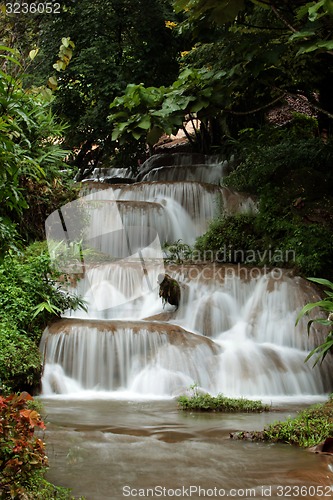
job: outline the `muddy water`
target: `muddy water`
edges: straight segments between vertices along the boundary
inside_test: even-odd
[[[316,455],[290,446],[234,441],[229,439],[229,432],[237,430],[259,430],[270,422],[295,414],[295,404],[290,410],[286,404],[275,411],[263,414],[209,414],[190,414],[179,411],[174,400],[134,401],[105,399],[93,400],[67,400],[63,398],[43,399],[46,412],[47,432],[45,436],[50,464],[48,479],[57,484],[71,488],[74,495],[84,495],[87,500],[118,500],[126,498],[235,498],[332,498],[333,493],[329,485],[333,484],[331,457]]]

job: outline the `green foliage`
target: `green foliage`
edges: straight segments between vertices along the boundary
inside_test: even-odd
[[[60,171],[65,166],[64,159],[68,151],[64,150],[60,142],[66,126],[56,120],[50,109],[52,97],[45,89],[30,88],[29,90],[23,88],[23,76],[22,69],[24,61],[16,50],[5,47],[0,47],[0,56],[4,61],[0,75],[0,142],[1,160],[0,183],[0,235],[3,241],[0,251],[1,259],[7,249],[14,250],[18,243],[17,231],[25,237],[42,237],[45,218],[61,197],[60,193],[68,182]],[[27,221],[23,216],[30,214],[29,218],[33,223],[29,233]],[[34,210],[34,217],[30,215]]]
[[[68,294],[61,283],[57,281],[60,277],[52,268],[50,259],[45,249],[45,245],[39,244],[31,245],[23,255],[6,255],[0,268],[0,306],[1,310],[0,333],[0,379],[3,390],[25,390],[34,391],[39,385],[41,373],[41,360],[38,346],[43,331],[48,322],[69,308],[84,307],[82,300],[78,297]]]
[[[113,127],[112,138],[113,142],[119,140],[120,145],[124,144],[128,136],[132,136],[136,141],[146,136],[149,143],[154,144],[164,132],[161,117],[154,117],[153,112],[160,107],[167,89],[164,87],[157,88],[151,87],[146,88],[142,83],[138,85],[130,84],[126,87],[125,95],[115,98],[110,107],[113,112],[108,118]],[[167,123],[168,131],[169,135],[175,131],[173,123]],[[178,122],[178,127],[182,124]]]
[[[284,238],[281,242],[280,247],[289,255],[291,249],[294,253],[294,259],[289,262],[286,267],[294,266],[296,270],[304,275],[311,274],[318,276],[326,272],[331,266],[333,257],[332,252],[333,239],[329,227],[317,223],[307,224],[301,224],[295,220],[290,226],[290,230],[284,234]]]
[[[331,51],[333,48],[333,40],[327,40],[325,37],[328,27],[332,25],[331,19],[333,11],[331,0],[321,0],[317,2],[309,2],[306,0],[296,3],[291,0],[287,0],[278,4],[273,0],[264,1],[256,0],[251,0],[251,3],[243,0],[226,1],[214,0],[174,0],[176,12],[185,11],[189,19],[192,24],[201,23],[201,25],[226,25],[231,22],[240,23],[246,15],[250,13],[253,9],[253,5],[258,6],[267,12],[267,9],[271,9],[274,14],[292,34],[289,38],[289,42],[298,43],[300,46],[297,56],[306,52],[321,51]]]
[[[201,120],[201,127],[205,126],[206,121],[212,112],[212,108],[220,109],[220,101],[219,84],[226,73],[222,70],[214,72],[206,69],[185,68],[179,75],[177,80],[169,87],[146,87],[142,84],[136,85],[132,84],[128,85],[123,96],[118,97],[111,103],[110,107],[113,112],[108,118],[113,126],[112,140],[119,141],[122,145],[131,135],[137,140],[144,137],[149,145],[154,145],[163,133],[169,134],[176,133],[178,129],[183,127],[187,114],[191,118],[195,117]],[[189,140],[194,143],[200,139],[197,131],[194,138],[187,134]]]
[[[20,248],[21,248],[20,237],[15,224],[11,222],[9,218],[0,217],[0,240],[1,244],[0,257],[0,264],[6,252],[11,252],[18,253]]]
[[[239,262],[233,254],[239,249],[238,255],[250,255],[247,263],[275,265],[282,267],[295,267],[299,272],[316,276],[326,273],[333,263],[332,211],[333,207],[332,189],[333,181],[331,166],[333,155],[333,145],[331,141],[325,142],[315,138],[303,140],[299,138],[299,127],[298,122],[287,131],[270,127],[255,131],[251,129],[245,130],[237,145],[241,161],[235,170],[227,177],[222,180],[224,184],[238,191],[249,192],[257,196],[259,211],[257,215],[239,215],[220,218],[212,222],[206,234],[199,238],[196,243],[196,249],[203,253],[211,249],[222,262]],[[247,261],[243,256],[242,263]]]
[[[76,308],[83,305],[78,297],[62,292],[61,285],[56,281],[59,276],[52,269],[50,259],[45,249],[38,255],[6,256],[0,269],[0,305],[2,313],[2,318],[15,323],[18,329],[33,338],[39,338],[43,329],[51,318],[70,308]],[[41,245],[37,245],[37,250],[39,253]],[[35,246],[30,247],[31,254]]]
[[[57,70],[56,71],[60,72],[65,70],[72,59],[73,53],[75,46],[74,42],[69,38],[71,37],[63,37],[62,40],[58,55],[58,60],[53,64],[53,68]],[[56,78],[54,77],[50,77],[54,79]],[[50,80],[49,78],[49,82],[50,84]],[[51,82],[51,86],[53,82]]]
[[[289,418],[283,422],[276,422],[264,429],[264,439],[273,442],[279,442],[291,444],[303,447],[308,447],[316,445],[323,441],[328,437],[333,437],[333,404],[331,399],[324,404],[316,405],[299,413],[296,418]]]
[[[333,283],[327,279],[313,278],[307,278],[313,282],[322,285],[328,288],[325,292],[326,296],[321,300],[313,303],[309,303],[304,306],[298,315],[296,322],[296,326],[300,319],[314,309],[319,309],[324,313],[325,317],[324,316],[309,320],[307,325],[308,335],[311,331],[312,324],[319,324],[329,328],[329,332],[324,342],[311,351],[307,357],[306,361],[310,359],[313,355],[318,355],[315,361],[314,366],[320,361],[322,363],[326,356],[333,351]]]
[[[163,298],[162,299],[163,305],[164,307],[166,303],[177,306],[176,307],[177,310],[179,305],[181,294],[180,286],[178,281],[172,278],[167,274],[158,274],[159,290],[159,297]]]
[[[301,118],[296,114],[296,120],[291,123],[290,130],[265,127],[256,131],[252,129],[245,131],[239,141],[234,147],[239,148],[241,159],[240,163],[227,179],[223,179],[224,184],[237,190],[257,194],[262,194],[272,190],[274,186],[282,187],[283,191],[277,200],[278,204],[291,202],[291,196],[312,196],[312,199],[318,199],[325,191],[329,192],[333,182],[330,167],[333,155],[333,142],[324,143],[320,138],[303,138],[304,122],[312,127],[313,119]],[[321,181],[318,186],[319,192],[313,189],[313,181],[315,176]]]
[[[40,375],[42,367],[41,359],[38,347],[36,343],[21,332],[19,332],[15,325],[5,321],[0,321],[0,389],[4,392],[24,390],[32,391],[38,387],[40,382]]]
[[[234,20],[240,10],[244,8],[245,4],[244,0],[223,1],[213,0],[175,0],[175,8],[177,12],[184,10],[190,14],[192,22],[206,16],[208,20],[223,24],[228,23]]]
[[[195,134],[195,141],[189,136],[190,142],[199,143],[203,151],[222,142],[226,136],[235,136],[241,128],[262,125],[266,109],[283,99],[287,93],[306,95],[317,109],[318,105],[313,99],[313,92],[319,92],[320,105],[324,113],[332,114],[332,109],[326,97],[328,87],[332,86],[333,74],[327,67],[325,49],[329,49],[328,33],[331,33],[332,23],[326,7],[322,5],[315,11],[305,2],[306,10],[296,9],[288,2],[289,10],[264,2],[255,2],[256,6],[248,2],[230,2],[191,0],[180,0],[175,2],[177,12],[185,10],[190,20],[191,29],[197,43],[181,60],[181,71],[177,80],[167,88],[145,87],[141,84],[127,87],[125,95],[113,101],[112,106],[113,138],[123,142],[132,137],[136,139],[145,137],[151,146],[163,132],[170,134],[182,125],[188,115],[201,119],[201,131]],[[310,24],[318,23],[313,27],[318,45],[316,55],[308,55],[311,49],[305,49],[306,43],[300,34],[303,28],[308,32]],[[314,123],[308,123],[303,132],[303,138],[313,133]],[[183,33],[186,25],[186,21],[177,28]],[[298,122],[307,120],[295,116],[294,125]],[[292,37],[287,37],[288,30],[292,31]],[[318,19],[313,18],[314,12],[318,13]],[[296,130],[290,130],[292,139]]]
[[[248,251],[254,251],[258,249],[256,237],[255,216],[246,214],[238,214],[234,216],[227,216],[216,219],[211,222],[207,232],[202,236],[198,238],[195,244],[195,248],[204,256],[206,251],[212,251],[216,259],[221,262],[238,263],[241,255],[239,251],[245,256]],[[251,262],[257,263],[255,260]]]
[[[54,117],[50,112],[50,102],[41,94],[37,94],[23,90],[21,79],[3,71],[0,74],[0,107],[1,111],[0,130],[0,146],[2,153],[3,170],[0,180],[1,189],[0,202],[6,204],[6,208],[19,214],[27,207],[20,183],[22,177],[29,178],[33,180],[50,179],[63,164],[63,160],[67,152],[54,142],[62,136],[65,126],[57,124]],[[2,48],[2,52],[5,52],[5,59],[10,58],[7,48]],[[17,65],[20,65],[19,61],[15,60]],[[19,53],[14,55],[19,58]]]
[[[332,87],[333,73],[330,67],[330,60],[332,53],[332,39],[333,19],[327,2],[310,2],[306,0],[295,3],[290,0],[282,2],[269,1],[233,2],[214,0],[176,0],[175,4],[177,11],[183,11],[186,18],[179,29],[191,32],[197,42],[182,61],[184,65],[197,68],[205,67],[209,70],[223,68],[225,75],[221,84],[220,108],[224,108],[224,113],[219,119],[221,131],[226,136],[235,136],[241,128],[262,126],[266,109],[283,100],[286,94],[306,96],[313,107],[322,111],[320,118],[320,129],[328,129],[332,133],[332,118],[333,112],[328,89]],[[314,93],[318,96],[319,102],[314,99]]]
[[[171,263],[169,262],[180,264],[186,261],[190,260],[193,254],[193,250],[189,244],[183,243],[181,239],[180,239],[175,242],[171,244],[167,243],[163,244],[163,250],[165,253],[165,261]]]
[[[193,394],[190,396],[181,395],[177,400],[179,406],[182,410],[193,411],[218,412],[258,412],[269,411],[269,406],[263,405],[261,401],[255,400],[250,400],[243,398],[229,398],[220,393],[215,397],[214,397],[207,393],[200,393],[196,386],[192,386]]]
[[[107,164],[115,151],[115,144],[111,140],[112,127],[107,119],[109,104],[117,96],[123,93],[128,83],[160,86],[171,82],[179,70],[176,60],[177,43],[173,31],[166,27],[164,19],[173,19],[174,15],[168,1],[160,0],[139,0],[135,2],[128,0],[82,0],[79,5],[67,0],[61,3],[61,13],[56,16],[44,16],[41,22],[42,33],[40,38],[42,65],[36,66],[35,81],[48,77],[51,71],[51,61],[57,49],[55,42],[65,35],[75,42],[75,49],[71,62],[65,73],[58,76],[58,89],[53,108],[71,124],[65,135],[66,142],[73,151],[73,162],[80,167],[80,174],[83,179],[84,170]],[[124,154],[124,158],[129,159],[129,155]],[[134,160],[142,159],[138,155]],[[133,144],[128,145],[133,151]]]

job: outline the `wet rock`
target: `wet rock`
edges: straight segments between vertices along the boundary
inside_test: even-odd
[[[229,434],[230,438],[236,440],[257,441],[264,441],[265,439],[264,435],[264,431],[236,431],[238,432],[233,432]]]
[[[316,453],[333,454],[333,439],[332,437],[328,437],[322,442],[315,446],[308,448],[309,451]]]
[[[158,282],[160,286],[159,289],[159,295],[162,299],[164,305],[168,303],[176,306],[176,309],[178,309],[180,300],[180,286],[177,280],[173,279],[167,274],[158,274]]]

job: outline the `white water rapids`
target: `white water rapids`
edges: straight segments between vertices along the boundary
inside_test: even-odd
[[[173,242],[180,239],[190,244],[207,229],[209,221],[224,207],[226,212],[256,210],[251,198],[227,191],[216,185],[193,181],[191,176],[198,168],[170,166],[153,170],[151,176],[148,172],[143,178],[156,182],[139,182],[129,185],[88,184],[85,190],[85,202],[90,214],[86,237],[96,250],[111,258],[83,266],[83,275],[74,288],[88,302],[88,311],[68,312],[67,316],[47,328],[42,339],[41,348],[45,361],[43,380],[43,394],[47,396],[57,395],[101,397],[126,393],[130,397],[172,397],[186,392],[192,384],[209,393],[269,399],[290,397],[300,399],[329,392],[331,383],[327,365],[312,367],[312,363],[304,361],[310,349],[320,341],[320,335],[306,336],[306,322],[301,322],[295,329],[295,319],[301,307],[307,302],[317,299],[316,291],[304,280],[281,270],[254,270],[210,263],[195,265],[169,265],[165,271],[181,284],[181,299],[178,310],[168,304],[164,309],[158,294],[157,275],[165,270],[163,260],[155,258],[156,243]],[[199,181],[207,165],[200,169]],[[165,181],[159,177],[169,171]],[[218,170],[214,165],[213,177]]]

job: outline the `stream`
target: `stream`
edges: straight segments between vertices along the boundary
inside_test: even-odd
[[[56,484],[72,488],[73,495],[84,495],[87,500],[119,500],[125,498],[167,498],[175,496],[195,499],[205,497],[263,498],[268,497],[273,499],[293,497],[312,498],[330,498],[333,494],[330,486],[333,482],[333,459],[329,456],[315,454],[288,445],[259,443],[231,440],[228,433],[238,430],[260,430],[269,423],[295,415],[295,411],[304,407],[306,400],[298,404],[287,400],[274,404],[275,411],[258,414],[213,414],[189,413],[179,410],[175,400],[131,400],[111,399],[106,394],[104,399],[85,399],[43,398],[46,412],[47,431],[46,438],[50,467],[48,479]]]

